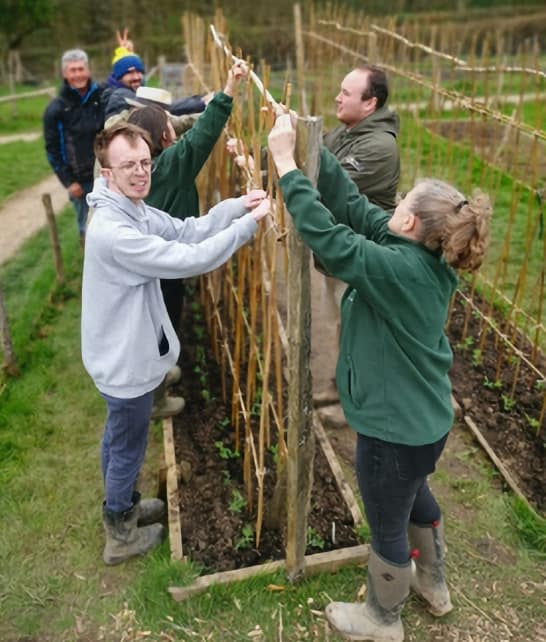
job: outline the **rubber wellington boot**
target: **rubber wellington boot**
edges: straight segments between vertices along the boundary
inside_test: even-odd
[[[438,521],[431,524],[421,525],[410,522],[408,530],[409,544],[412,549],[412,570],[411,587],[414,591],[428,602],[428,609],[430,613],[438,617],[446,614],[453,609],[448,588],[444,576],[444,570],[445,548],[442,522]]]
[[[180,381],[182,374],[181,368],[178,366],[173,366],[167,373],[164,380],[165,387],[170,387]]]
[[[106,535],[106,543],[103,554],[103,561],[108,565],[118,564],[134,556],[145,554],[156,546],[163,540],[164,528],[161,524],[154,524],[138,528],[137,523],[139,513],[136,505],[127,511],[118,513],[108,510],[103,505],[103,522]]]
[[[185,401],[183,397],[175,397],[166,395],[159,400],[154,400],[154,404],[152,410],[152,419],[161,419],[177,415],[185,408]]]
[[[138,527],[155,523],[161,521],[165,515],[165,503],[158,498],[141,499],[141,495],[138,491],[134,491],[132,497],[133,506],[137,509],[138,514],[137,523]]]
[[[179,414],[185,406],[185,401],[183,397],[167,396],[167,378],[169,375],[168,373],[162,383],[154,390],[154,394],[151,419],[162,419]]]
[[[331,626],[346,639],[353,640],[366,640],[376,642],[402,642],[404,638],[404,632],[400,616],[403,605],[409,593],[411,570],[411,564],[400,565],[389,562],[381,557],[371,549],[368,565],[367,598],[366,603],[354,603],[332,602],[326,607],[325,614]]]

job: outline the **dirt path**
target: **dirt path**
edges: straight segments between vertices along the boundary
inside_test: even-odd
[[[56,176],[52,175],[35,185],[21,191],[8,198],[0,208],[0,265],[15,255],[22,243],[34,234],[46,224],[45,210],[41,198],[43,194],[50,193],[55,213],[59,213],[68,203],[67,191],[59,182]]]
[[[18,134],[0,136],[0,144],[5,144],[19,141],[30,142],[34,141],[41,137],[42,133],[40,131],[36,132],[16,133]]]

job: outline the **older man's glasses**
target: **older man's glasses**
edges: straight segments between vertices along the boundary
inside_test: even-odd
[[[146,173],[150,172],[151,167],[152,163],[151,159],[146,159],[139,161],[128,161],[117,166],[111,166],[111,169],[118,169],[126,174],[131,174],[137,171],[138,168],[141,168]]]

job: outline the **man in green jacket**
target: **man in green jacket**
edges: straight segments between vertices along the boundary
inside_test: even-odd
[[[128,122],[142,128],[150,135],[152,146],[152,175],[151,188],[145,203],[178,218],[197,217],[200,213],[198,194],[195,182],[197,176],[210,155],[231,114],[234,94],[248,70],[243,61],[234,64],[228,75],[224,90],[215,95],[189,131],[177,141],[174,130],[165,110],[153,105],[137,109],[128,117]],[[161,288],[169,316],[175,330],[179,331],[184,294],[183,279],[161,279]],[[184,405],[183,398],[166,396],[163,386],[154,397],[154,417],[170,416],[181,411]],[[167,380],[166,385],[174,381],[172,376]]]

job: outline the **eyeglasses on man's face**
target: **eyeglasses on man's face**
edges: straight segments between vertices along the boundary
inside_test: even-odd
[[[111,166],[110,169],[118,169],[127,174],[134,173],[139,167],[145,172],[149,172],[151,168],[152,164],[151,159],[145,159],[140,161],[128,161],[119,165],[115,166]]]

